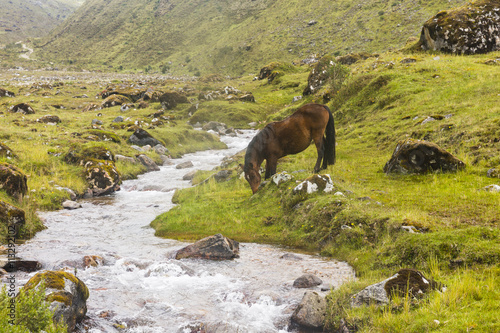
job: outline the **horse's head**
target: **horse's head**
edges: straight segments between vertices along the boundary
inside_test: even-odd
[[[245,176],[245,178],[248,182],[249,183],[253,193],[257,191],[259,186],[261,182],[261,176],[259,170],[259,166],[257,166],[252,163],[246,163],[243,168]]]

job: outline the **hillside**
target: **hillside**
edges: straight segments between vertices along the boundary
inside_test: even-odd
[[[73,12],[82,4],[84,0],[45,0],[41,1],[33,0],[0,0],[0,45],[19,41],[34,37],[42,37],[46,35],[53,29],[60,24]]]
[[[257,72],[262,65],[275,60],[288,61],[299,61],[313,54],[330,54],[340,55],[352,52],[380,52],[404,46],[409,37],[418,37],[423,23],[440,10],[464,4],[464,0],[436,0],[432,1],[398,0],[391,1],[365,0],[312,1],[298,0],[289,1],[279,0],[234,1],[168,0],[88,0],[47,38],[39,41],[38,58],[83,68],[149,70],[192,75],[215,73],[235,75]]]

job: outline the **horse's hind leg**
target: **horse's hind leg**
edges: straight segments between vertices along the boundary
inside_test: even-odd
[[[327,167],[323,166],[324,167],[320,168],[324,155],[324,142],[323,138],[320,140],[315,140],[315,143],[317,151],[318,156],[314,169],[314,173],[318,173],[321,169],[325,169]]]

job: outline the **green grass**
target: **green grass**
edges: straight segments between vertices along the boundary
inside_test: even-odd
[[[328,320],[332,328],[343,318],[363,332],[455,332],[471,330],[490,332],[498,331],[500,323],[496,317],[498,310],[498,292],[490,292],[499,287],[498,264],[500,257],[498,218],[500,195],[482,190],[487,185],[500,183],[498,179],[485,177],[488,168],[499,167],[498,151],[500,109],[497,88],[500,84],[500,67],[484,65],[485,60],[498,57],[498,53],[468,57],[439,55],[428,53],[400,53],[392,52],[352,65],[350,76],[340,89],[331,92],[332,98],[328,104],[334,113],[337,131],[337,163],[323,172],[332,175],[335,189],[332,193],[300,196],[291,193],[296,183],[311,175],[316,152],[312,146],[302,153],[284,158],[278,164],[277,172],[286,171],[293,174],[294,180],[279,186],[269,183],[253,195],[236,164],[244,162],[242,154],[232,166],[235,176],[227,183],[210,182],[175,193],[176,208],[158,217],[152,224],[158,236],[185,239],[197,239],[218,232],[240,241],[258,241],[314,251],[348,262],[355,268],[358,280],[334,292],[330,297],[333,308]],[[406,267],[416,268],[449,287],[446,293],[433,293],[419,301],[398,298],[388,307],[351,309],[348,302],[351,295],[371,283],[377,282]],[[453,173],[438,172],[425,175],[386,175],[382,168],[390,158],[398,140],[409,137],[432,141],[454,154],[467,164],[466,169]],[[262,100],[273,100],[273,85],[253,81],[245,83],[260,92]],[[283,119],[299,105],[286,105],[268,116],[266,121]],[[307,79],[299,73],[282,76],[284,80]],[[416,227],[419,233],[411,234],[401,229],[403,225]],[[404,64],[399,61],[410,56],[417,59],[416,63]],[[439,119],[443,119],[423,124],[419,123],[429,115]],[[301,102],[321,101],[321,96],[315,95]],[[294,94],[296,87],[285,90]],[[198,179],[209,177],[204,172]],[[338,190],[346,196],[334,195]]]

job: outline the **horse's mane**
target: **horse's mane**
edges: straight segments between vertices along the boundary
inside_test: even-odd
[[[267,145],[270,140],[275,137],[274,123],[269,123],[271,124],[266,125],[263,129],[256,134],[249,144],[246,150],[245,159],[245,165],[252,160],[255,156],[255,154],[260,154]]]

